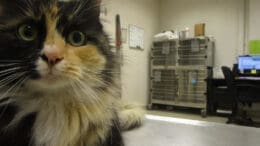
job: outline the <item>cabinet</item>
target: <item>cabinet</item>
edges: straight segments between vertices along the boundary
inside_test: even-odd
[[[213,65],[213,58],[214,42],[207,37],[200,37],[198,38],[193,38],[181,40],[178,39],[169,41],[158,42],[154,42],[151,51],[150,62],[151,60],[150,81],[150,103],[149,108],[156,104],[187,107],[194,108],[198,108],[202,110],[202,114],[206,114],[207,102],[207,79],[210,75],[209,70]]]

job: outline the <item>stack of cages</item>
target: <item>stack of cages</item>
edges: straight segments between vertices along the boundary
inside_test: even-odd
[[[168,66],[175,66],[177,63],[177,57],[178,49],[177,51],[178,44],[178,40],[171,40],[173,41],[155,42],[154,41],[153,47],[151,53],[151,99],[152,103],[155,102],[159,103],[164,104],[165,101],[173,101],[178,97],[177,92],[178,94],[178,86],[177,72],[174,70],[167,69]]]
[[[199,38],[193,38],[180,40],[176,40],[163,42],[154,42],[151,55],[151,103],[150,107],[154,104],[158,104],[178,106],[196,108],[202,109],[201,112],[204,117],[206,113],[207,103],[207,84],[206,80],[210,74],[208,74],[209,70],[213,65],[213,56],[214,42],[207,37],[201,37]]]
[[[178,65],[179,67],[178,72],[179,78],[178,82],[179,86],[179,96],[180,102],[186,103],[188,107],[202,108],[205,113],[207,106],[207,84],[206,80],[209,76],[208,71],[209,73],[209,68],[213,66],[213,52],[214,42],[209,39],[210,38],[204,37],[199,38],[195,38],[180,40],[178,48]]]

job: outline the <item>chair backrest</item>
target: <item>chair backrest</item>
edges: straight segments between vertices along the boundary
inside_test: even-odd
[[[238,64],[234,64],[232,70],[234,76],[239,76],[239,73]]]
[[[227,84],[228,90],[230,90],[231,93],[234,97],[236,93],[235,79],[234,75],[230,68],[228,67],[224,66],[221,68],[225,78],[225,80]]]

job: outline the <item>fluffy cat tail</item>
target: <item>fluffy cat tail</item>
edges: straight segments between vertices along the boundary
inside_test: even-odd
[[[124,104],[121,108],[119,112],[119,116],[120,126],[123,131],[132,129],[141,126],[144,120],[145,110],[140,107],[136,105],[130,104]]]

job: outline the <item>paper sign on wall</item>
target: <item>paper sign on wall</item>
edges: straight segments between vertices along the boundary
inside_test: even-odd
[[[129,28],[129,42],[130,48],[143,49],[144,49],[144,29],[143,29],[139,27],[134,25],[130,25]]]

